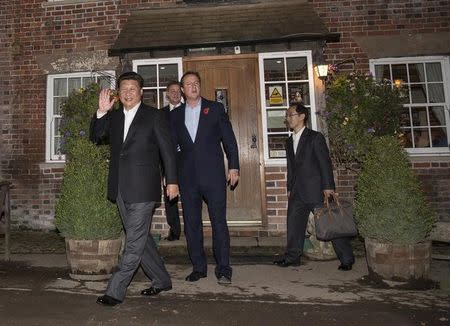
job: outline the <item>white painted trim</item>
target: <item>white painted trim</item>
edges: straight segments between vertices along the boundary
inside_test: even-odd
[[[263,140],[264,160],[265,166],[282,165],[286,165],[286,159],[281,159],[269,158],[267,123],[265,91],[264,70],[264,59],[273,58],[277,58],[306,57],[308,66],[308,78],[310,102],[310,118],[312,129],[317,131],[317,119],[316,114],[317,110],[316,105],[315,91],[312,56],[312,51],[308,50],[304,51],[293,51],[258,53],[259,71],[260,96],[262,125],[263,133]],[[286,97],[288,96],[288,81],[286,80],[282,82],[286,88]],[[306,80],[294,80],[289,82],[306,82]],[[287,76],[287,65],[285,65],[285,76]],[[279,108],[283,108],[287,109],[288,106],[280,106]],[[273,82],[277,84],[281,82]],[[287,98],[288,102],[289,98]]]
[[[162,64],[178,64],[178,70],[179,82],[183,74],[182,57],[173,57],[171,58],[149,59],[143,59],[133,60],[133,71],[137,73],[138,66],[149,65],[156,65],[157,67]],[[157,87],[144,87],[143,90],[150,89],[156,89],[157,93],[157,102],[158,108],[161,108],[162,106],[160,102],[160,98],[159,93],[161,89],[165,89],[165,86],[160,86],[159,81],[159,69],[156,69],[157,77]]]
[[[53,83],[54,79],[59,78],[70,78],[77,77],[81,78],[86,77],[101,77],[103,73],[106,75],[115,76],[115,71],[111,70],[105,70],[97,73],[95,72],[79,72],[59,74],[53,74],[47,75],[46,105],[46,133],[45,142],[46,140],[45,149],[45,163],[61,163],[65,162],[65,156],[63,155],[57,156],[53,154],[54,145],[53,130],[52,125],[54,117],[53,112],[53,103],[54,87]],[[112,81],[112,87],[115,83],[115,80]]]
[[[447,142],[450,146],[450,72],[450,65],[449,56],[418,56],[414,57],[405,57],[370,59],[369,62],[369,68],[372,75],[375,76],[375,65],[382,64],[394,64],[399,63],[406,64],[413,63],[436,62],[441,63],[442,67],[443,80],[444,84],[444,89],[445,103],[433,103],[436,105],[441,105],[443,104],[447,130]],[[407,148],[406,151],[412,156],[450,156],[450,147],[445,148]],[[418,104],[409,104],[408,106],[413,107]]]

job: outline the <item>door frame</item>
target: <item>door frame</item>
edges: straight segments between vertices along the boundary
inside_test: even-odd
[[[258,58],[258,53],[252,54],[228,55],[201,56],[189,57],[182,57],[183,73],[186,72],[186,62],[206,61],[223,60],[246,59],[254,59],[256,67],[254,76],[256,91],[257,124],[258,138],[259,166],[260,178],[261,202],[260,206],[261,212],[261,219],[260,223],[255,222],[251,224],[242,222],[233,222],[228,225],[233,226],[258,226],[267,227],[268,223],[267,214],[266,191],[264,155],[264,146],[261,146],[264,140],[261,111],[260,78]]]

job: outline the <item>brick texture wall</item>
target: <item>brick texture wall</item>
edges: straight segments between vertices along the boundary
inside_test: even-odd
[[[55,202],[62,177],[63,164],[45,164],[46,72],[39,63],[38,58],[60,55],[69,55],[82,51],[106,51],[113,43],[131,10],[182,5],[181,0],[64,1],[51,3],[41,0],[11,0],[0,2],[0,76],[0,123],[1,129],[0,156],[0,178],[13,181],[12,200],[12,214],[15,223],[36,228],[52,228]],[[390,1],[368,0],[339,1],[309,0],[330,31],[341,33],[341,42],[327,44],[325,55],[329,62],[337,63],[353,57],[357,60],[356,69],[368,71],[368,57],[355,41],[355,36],[388,35],[407,33],[429,33],[450,31],[449,19],[450,1],[438,0],[404,0]],[[430,160],[430,162],[413,163],[431,202],[438,212],[441,220],[450,221],[450,168],[447,162]],[[267,191],[267,236],[285,233],[286,201],[285,167],[266,167],[265,174]],[[336,171],[338,190],[343,197],[353,198],[355,174],[347,171]],[[153,226],[164,233],[167,229],[162,209],[157,209]],[[351,64],[340,68],[351,69]]]

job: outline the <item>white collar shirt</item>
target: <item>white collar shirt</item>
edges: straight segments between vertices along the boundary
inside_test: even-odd
[[[178,107],[183,103],[181,102],[177,103],[179,104],[174,105],[170,103],[169,104],[169,110],[171,111]]]
[[[138,104],[131,109],[129,110],[125,110],[127,109],[123,108],[124,116],[124,129],[123,140],[124,142],[126,138],[130,127],[141,103],[140,101]]]

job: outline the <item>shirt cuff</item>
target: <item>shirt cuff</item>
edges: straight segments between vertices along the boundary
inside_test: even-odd
[[[106,115],[108,113],[106,112],[102,112],[99,110],[98,109],[96,115],[97,119],[99,119]]]

